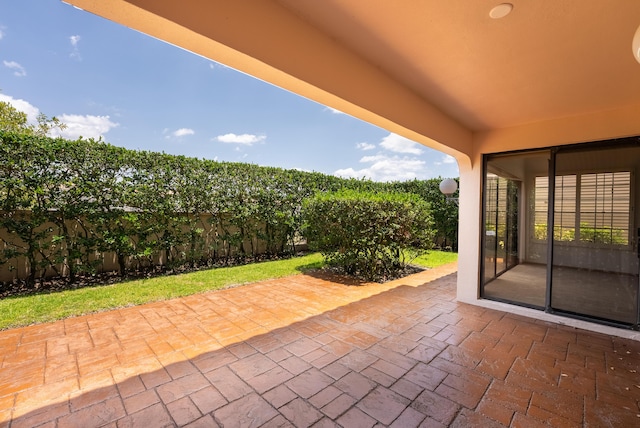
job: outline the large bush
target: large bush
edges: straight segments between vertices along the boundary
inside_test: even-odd
[[[428,203],[415,194],[380,192],[361,192],[350,190],[345,190],[332,193],[319,193],[303,202],[303,217],[305,221],[305,235],[311,247],[322,252],[329,264],[340,267],[345,273],[369,280],[383,280],[395,276],[399,271],[403,270],[411,259],[432,246],[433,230],[433,222]]]

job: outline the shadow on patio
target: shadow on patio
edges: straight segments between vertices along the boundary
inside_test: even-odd
[[[350,287],[304,274],[217,292],[71,319],[54,323],[0,332],[0,426],[14,427],[167,426],[333,426],[356,427],[389,426],[633,426],[640,422],[640,343],[455,302],[455,265],[450,265],[385,284]]]

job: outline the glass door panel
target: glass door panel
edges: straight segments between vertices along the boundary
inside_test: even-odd
[[[490,280],[496,277],[496,259],[497,255],[496,246],[497,224],[498,204],[498,177],[492,174],[488,174],[486,178],[485,191],[485,199],[484,244],[483,248],[484,260],[484,274],[485,282]]]
[[[559,151],[556,156],[553,249],[551,292],[551,307],[555,310],[622,323],[636,324],[638,316],[638,257],[635,246],[636,240],[635,225],[640,224],[634,214],[636,195],[635,171],[640,163],[640,148],[624,146],[624,148],[571,151]]]
[[[507,270],[507,250],[508,236],[507,223],[508,211],[512,209],[517,210],[517,207],[511,207],[507,196],[507,190],[510,184],[510,181],[501,177],[496,178],[497,184],[497,194],[496,227],[496,238],[495,242],[496,252],[496,275],[503,273]]]
[[[549,151],[522,154],[496,155],[487,158],[485,172],[483,250],[483,265],[484,279],[481,293],[482,297],[535,307],[544,307],[546,284],[546,268],[544,264],[546,252],[546,240],[532,249],[528,248],[529,242],[533,242],[534,229],[536,214],[528,209],[536,208],[548,212],[548,205],[541,206],[534,203],[535,199],[522,198],[521,195],[533,194],[536,188],[536,177],[547,177],[549,155]],[[546,228],[546,216],[541,225]]]
[[[513,205],[513,200],[508,197],[517,187],[512,181],[490,173],[486,178],[485,230],[484,251],[484,266],[485,280],[491,280],[509,269],[510,263],[517,264],[517,257],[510,259],[506,256],[515,252],[517,256],[517,248],[510,248],[510,244],[518,241],[511,238],[511,233],[517,232],[517,205]]]

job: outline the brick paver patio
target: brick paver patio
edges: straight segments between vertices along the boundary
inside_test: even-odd
[[[455,302],[455,264],[382,285],[348,286],[312,276],[300,275],[212,293],[0,332],[0,427],[146,427],[179,426],[200,427],[286,427],[374,427],[510,426],[515,427],[558,426],[640,426],[640,343],[548,323]]]

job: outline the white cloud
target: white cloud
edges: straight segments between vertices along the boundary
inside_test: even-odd
[[[74,35],[69,38],[72,48],[72,52],[70,53],[70,57],[79,61],[82,59],[79,50],[78,45],[82,37],[78,35]]]
[[[405,138],[393,133],[391,133],[382,139],[380,146],[390,151],[398,153],[406,153],[420,155],[423,151],[421,145],[415,142]]]
[[[233,133],[227,133],[229,134],[220,135],[214,138],[214,140],[220,142],[225,143],[238,144],[250,146],[254,144],[262,142],[266,140],[266,136],[261,136],[250,134],[242,134],[238,135]]]
[[[173,132],[172,135],[176,137],[181,137],[189,135],[194,135],[195,133],[195,131],[191,129],[187,128],[182,128]]]
[[[27,119],[28,123],[33,125],[37,123],[37,117],[40,112],[40,110],[26,101],[21,99],[14,99],[13,97],[6,95],[0,93],[0,101],[9,103],[16,109],[27,114]]]
[[[334,114],[347,114],[343,112],[334,108],[326,106],[325,110],[329,111]]]
[[[62,137],[68,139],[76,139],[80,137],[97,139],[101,137],[111,129],[119,125],[111,121],[109,116],[77,115],[63,114],[57,118],[68,127],[63,130],[55,129],[50,132],[51,137]],[[37,125],[37,116],[41,113],[39,109],[23,99],[14,99],[13,97],[0,93],[0,101],[9,103],[18,110],[27,114],[27,120],[29,125]]]
[[[209,62],[209,68],[212,70],[222,69],[233,70],[235,70],[225,64],[210,60],[207,58],[206,58]]]
[[[179,138],[190,135],[194,135],[195,133],[196,132],[192,129],[188,128],[181,128],[176,130],[172,132],[169,128],[164,128],[162,132],[163,135],[165,135],[165,139],[169,140],[173,138]]]
[[[369,163],[387,159],[389,158],[389,156],[381,154],[377,155],[365,156],[360,159],[361,164],[362,163]]]
[[[454,164],[456,163],[456,159],[452,156],[448,155],[445,155],[442,160],[441,163],[444,164]]]
[[[380,155],[374,156],[365,156],[359,161],[362,163],[370,163],[368,167],[357,170],[353,168],[340,169],[334,172],[334,175],[347,178],[361,178],[365,177],[374,181],[403,181],[410,180],[415,178],[422,179],[426,178],[425,161],[419,159],[415,157],[407,157]]]
[[[18,63],[14,61],[5,61],[7,60],[3,61],[4,66],[14,71],[14,75],[19,77],[23,77],[27,75],[26,71],[24,67]]]
[[[361,150],[366,151],[375,149],[376,145],[364,142],[362,142],[356,144],[356,148]]]
[[[63,130],[54,129],[51,134],[55,137],[59,136],[68,139],[76,139],[80,137],[97,139],[101,137],[111,129],[120,125],[111,121],[109,116],[78,115],[70,114],[63,114],[57,118],[68,127]]]
[[[377,181],[402,181],[414,179],[428,179],[429,172],[426,167],[427,162],[416,156],[424,153],[422,146],[415,142],[393,133],[391,133],[380,140],[379,147],[383,149],[376,154],[362,157],[359,162],[368,166],[360,169],[352,168],[338,169],[333,175],[350,178],[365,178]],[[364,142],[356,143],[356,148],[365,151],[374,150],[377,145]]]
[[[0,40],[2,40],[4,36],[4,32],[2,27],[0,27]]]

